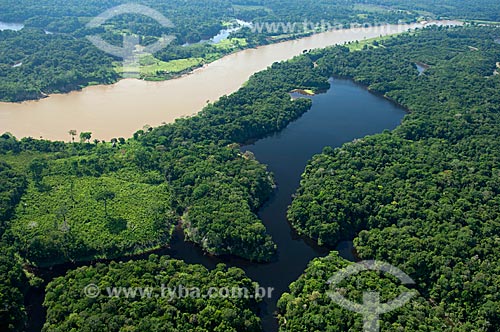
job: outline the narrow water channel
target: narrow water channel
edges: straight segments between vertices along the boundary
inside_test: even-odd
[[[268,166],[269,171],[274,173],[278,188],[266,205],[259,211],[259,215],[278,246],[278,255],[273,262],[266,264],[256,264],[233,258],[219,258],[207,256],[196,246],[183,241],[182,234],[178,234],[170,249],[160,252],[177,259],[181,259],[188,263],[201,264],[211,269],[220,263],[243,268],[249,277],[264,287],[271,287],[275,289],[272,298],[266,299],[262,307],[262,319],[265,332],[274,332],[278,330],[278,325],[274,316],[277,301],[282,294],[288,290],[289,284],[298,278],[312,259],[327,255],[329,250],[297,236],[287,221],[286,212],[299,185],[301,175],[308,161],[316,154],[320,153],[325,146],[337,147],[354,139],[381,132],[386,129],[392,129],[399,125],[405,113],[403,109],[383,98],[370,93],[362,87],[348,80],[331,79],[332,88],[326,93],[312,97],[313,103],[312,109],[281,132],[269,137],[262,139],[251,145],[242,147],[242,151],[251,150],[258,160]],[[43,294],[33,294],[30,310],[32,314],[42,313],[37,322],[33,321],[30,331],[38,331],[43,323],[43,312],[41,305]],[[338,248],[344,258],[352,260],[353,256],[348,243],[343,243]],[[52,273],[56,275],[63,275],[66,270],[75,266],[55,267]]]
[[[364,88],[348,80],[331,79],[332,88],[326,93],[312,97],[313,103],[312,109],[281,132],[258,141],[252,145],[242,147],[242,151],[251,150],[260,162],[268,165],[268,170],[274,173],[278,188],[269,202],[260,210],[259,215],[278,246],[278,256],[275,262],[267,264],[252,264],[234,259],[224,260],[207,257],[196,246],[184,245],[180,239],[173,244],[173,257],[182,259],[189,263],[200,263],[212,269],[219,262],[243,268],[250,277],[262,286],[275,288],[274,297],[266,301],[265,311],[262,316],[265,332],[277,331],[277,323],[273,316],[277,301],[283,292],[287,292],[289,284],[298,278],[312,259],[327,255],[329,250],[315,245],[313,241],[308,241],[301,238],[294,232],[286,218],[286,212],[299,185],[301,176],[309,160],[326,146],[338,147],[349,141],[397,127],[405,114],[404,110],[393,103],[379,96],[370,93]],[[347,242],[338,248],[344,258],[352,260],[353,255]]]

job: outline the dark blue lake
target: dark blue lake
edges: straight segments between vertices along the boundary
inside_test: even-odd
[[[262,317],[265,332],[277,331],[277,323],[273,316],[277,301],[283,292],[287,292],[289,284],[298,278],[312,259],[327,255],[330,249],[317,247],[312,241],[308,241],[297,236],[287,221],[286,212],[299,185],[301,176],[309,160],[316,154],[321,153],[325,146],[339,147],[344,143],[369,135],[382,132],[386,129],[393,129],[399,125],[405,114],[404,110],[388,100],[369,92],[363,87],[356,84],[349,80],[331,79],[332,87],[328,92],[308,98],[313,100],[312,109],[279,133],[260,140],[251,145],[242,147],[242,151],[251,150],[260,162],[268,165],[268,170],[274,173],[278,188],[269,202],[258,213],[278,247],[278,256],[276,261],[268,264],[254,264],[236,259],[223,259],[207,257],[197,247],[184,244],[179,237],[173,246],[173,257],[182,259],[189,263],[200,263],[210,268],[221,262],[243,268],[250,277],[262,286],[275,288],[274,297],[266,301]],[[353,259],[349,244],[343,242],[339,247],[342,256],[347,259]]]

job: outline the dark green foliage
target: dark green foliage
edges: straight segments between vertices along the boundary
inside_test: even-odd
[[[296,88],[312,89],[318,91],[328,88],[327,78],[320,76],[314,68],[312,60],[307,57],[300,57],[285,63],[276,63],[271,68],[252,77],[247,85],[231,96],[223,97],[216,103],[208,106],[198,115],[191,118],[177,120],[174,124],[156,128],[151,132],[136,135],[145,147],[154,147],[154,153],[163,152],[159,155],[160,163],[165,169],[166,177],[180,200],[179,213],[184,212],[183,223],[188,239],[197,243],[209,252],[217,254],[233,254],[258,261],[269,260],[275,250],[273,243],[254,213],[269,196],[272,190],[272,181],[266,173],[264,167],[257,162],[243,156],[232,146],[227,144],[241,143],[267,135],[282,129],[309,109],[312,101],[304,99],[292,100],[288,92]]]
[[[83,132],[81,133],[80,134],[80,138],[81,142],[85,142],[89,143],[92,136],[92,133],[90,132]]]
[[[232,254],[256,261],[269,261],[277,248],[256,215],[257,209],[267,200],[273,189],[273,181],[264,166],[239,152],[238,144],[270,134],[282,129],[309,109],[312,101],[305,99],[291,100],[289,91],[298,88],[320,91],[329,88],[328,81],[314,67],[313,60],[305,56],[286,63],[276,63],[270,69],[252,77],[247,85],[234,94],[206,107],[199,115],[152,130],[136,132],[136,139],[112,144],[68,144],[24,139],[19,142],[7,134],[0,138],[6,157],[18,162],[24,159],[32,181],[12,227],[25,257],[35,264],[52,264],[57,261],[80,260],[98,256],[114,257],[126,253],[134,253],[166,244],[176,217],[180,219],[188,240],[198,243],[207,252],[218,255]],[[155,207],[162,204],[161,213],[171,212],[163,223],[157,216]],[[89,140],[90,133],[82,133],[82,140]],[[131,227],[141,223],[140,232]],[[138,216],[146,214],[146,220],[139,221]]]
[[[296,23],[302,26],[304,22],[319,24],[322,22],[339,25],[348,25],[352,23],[374,23],[378,22],[393,23],[398,23],[398,20],[414,20],[417,14],[413,12],[402,12],[395,10],[398,8],[383,7],[373,10],[356,5],[366,2],[364,1],[332,0],[314,0],[292,1],[285,2],[277,0],[234,0],[237,15],[250,21],[265,22],[287,22]]]
[[[46,94],[71,91],[91,83],[108,84],[114,82],[119,77],[112,67],[114,59],[96,48],[87,39],[76,39],[70,36],[56,34],[48,35],[41,30],[29,29],[24,29],[18,32],[8,31],[0,31],[0,72],[2,72],[2,79],[0,83],[0,100],[10,102],[41,98]],[[13,66],[22,62],[20,66]]]
[[[24,331],[24,329],[27,318],[24,306],[24,295],[27,290],[27,279],[22,269],[21,261],[14,249],[9,247],[3,240],[0,244],[0,301],[1,305],[0,310],[0,331]]]
[[[274,244],[260,221],[255,214],[256,210],[267,200],[272,190],[272,182],[264,167],[257,162],[243,158],[237,150],[228,148],[223,148],[212,145],[206,145],[192,148],[180,147],[168,153],[163,154],[162,158],[170,158],[161,163],[166,166],[166,178],[173,187],[176,197],[180,200],[178,209],[183,215],[183,226],[185,230],[187,239],[199,244],[208,252],[214,254],[231,254],[259,261],[268,260],[275,250]]]
[[[25,23],[26,28],[20,31],[0,31],[0,70],[2,77],[0,84],[0,101],[12,102],[42,98],[48,94],[69,92],[93,84],[110,84],[119,79],[119,72],[115,66],[121,59],[115,58],[95,48],[85,37],[97,34],[113,45],[122,46],[124,32],[141,36],[140,42],[144,45],[154,43],[163,35],[172,35],[176,37],[173,43],[154,55],[163,62],[179,59],[203,59],[199,65],[206,63],[243,48],[256,46],[286,39],[291,39],[313,33],[315,25],[348,26],[353,22],[369,24],[406,22],[415,21],[421,14],[414,11],[401,11],[398,3],[391,7],[364,6],[364,2],[354,3],[344,0],[327,1],[305,0],[284,2],[275,0],[271,1],[212,0],[208,2],[201,0],[176,2],[152,0],[145,0],[137,2],[157,10],[171,21],[175,27],[165,28],[150,18],[134,14],[121,15],[108,21],[105,26],[91,29],[85,26],[88,22],[106,10],[129,2],[122,0],[101,1],[97,0],[83,1],[73,0],[55,3],[48,0],[37,1],[31,0],[4,0],[0,5],[0,21]],[[226,23],[238,18],[259,23],[280,22],[290,22],[295,31],[285,31],[279,23],[275,32],[270,29],[254,32],[249,27],[235,33],[231,37],[239,37],[243,43],[238,42],[231,47],[219,47],[207,43],[195,44],[202,40],[207,40],[218,34]],[[141,74],[143,78],[159,80],[178,76],[179,72],[158,70],[154,73]],[[450,7],[450,16],[462,16],[454,10],[462,7],[458,4]],[[487,8],[493,10],[499,6],[492,4]],[[304,22],[310,22],[305,29]],[[464,0],[458,3],[470,3]]]
[[[365,272],[346,278],[336,289],[328,284],[328,280],[349,264],[334,252],[325,258],[316,259],[311,262],[303,275],[295,282],[290,285],[290,292],[284,294],[278,302],[280,327],[280,331],[298,332],[321,331],[363,331],[363,316],[341,307],[328,296],[328,292],[338,292],[345,298],[355,303],[363,304],[363,292],[376,292],[380,294],[380,303],[386,303],[393,300],[404,292],[413,291],[401,285],[400,281],[389,275],[373,272]],[[413,331],[418,332],[445,331],[453,331],[445,325],[446,317],[442,314],[421,296],[417,295],[403,307],[389,313],[381,315],[380,320],[381,331]]]
[[[231,194],[229,185],[227,188],[213,187],[206,193],[209,197],[199,199],[190,207],[184,216],[183,222],[187,239],[199,244],[209,253],[218,254],[232,254],[257,260],[264,260],[276,250],[275,245],[267,234],[264,226],[250,209],[247,202],[241,200],[237,194]]]
[[[122,15],[113,19],[111,23],[116,26],[117,30],[128,29],[133,32],[148,36],[160,37],[164,33],[174,33],[180,40],[182,44],[187,41],[196,42],[202,39],[207,39],[217,34],[222,27],[221,21],[232,16],[230,1],[218,0],[212,0],[208,2],[201,0],[174,2],[153,0],[142,0],[133,3],[143,4],[159,11],[176,25],[174,29],[165,29],[149,18],[139,15]],[[7,0],[0,5],[0,20],[12,22],[24,22],[30,27],[42,28],[55,33],[70,33],[80,36],[88,33],[85,29],[85,25],[92,19],[106,10],[116,6],[131,3],[123,0],[112,0],[108,1],[90,0],[83,2],[75,0],[71,0],[60,3],[55,3],[50,0],[35,1],[31,0],[23,0],[19,1]]]
[[[0,161],[0,301],[1,305],[0,310],[0,331],[23,331],[26,320],[26,314],[24,306],[24,295],[27,289],[27,281],[22,268],[21,259],[11,244],[10,238],[5,232],[9,227],[9,221],[27,186],[27,181],[25,175],[12,168],[7,162]]]
[[[288,92],[296,88],[319,90],[328,88],[327,78],[332,74],[352,77],[409,108],[412,112],[398,130],[356,141],[337,150],[327,149],[308,166],[301,190],[290,211],[291,220],[300,232],[329,245],[361,231],[355,243],[362,258],[376,257],[400,266],[416,280],[423,297],[406,309],[388,317],[386,329],[428,331],[452,329],[463,331],[495,331],[499,328],[497,285],[498,273],[498,172],[496,166],[499,162],[498,133],[499,77],[491,75],[500,56],[500,47],[492,41],[500,35],[496,29],[458,28],[454,29],[433,29],[380,42],[380,47],[350,54],[347,48],[340,47],[305,55],[257,74],[238,92],[207,107],[197,116],[149,131],[140,131],[130,140],[113,147],[108,144],[68,144],[28,139],[16,140],[7,134],[0,137],[1,155],[31,182],[23,198],[28,204],[18,206],[12,228],[23,256],[35,262],[52,264],[59,260],[82,259],[99,256],[117,256],[165,244],[174,221],[181,218],[187,237],[212,254],[232,254],[256,261],[268,261],[276,249],[255,213],[271,193],[273,184],[263,165],[239,153],[238,144],[278,131],[308,110],[312,102],[304,99],[291,100]],[[308,272],[280,302],[280,308],[292,331],[359,328],[359,318],[339,310],[310,290],[323,291],[323,279],[345,263],[334,257],[335,264],[316,267],[314,262]],[[102,265],[76,271],[68,278],[82,280],[77,292],[58,291],[73,285],[65,279],[58,280],[50,291],[54,298],[46,297],[50,313],[47,331],[61,324],[63,330],[92,321],[108,326],[110,315],[117,310],[104,311],[99,302],[87,312],[88,304],[81,296],[87,272],[110,275],[113,269]],[[190,329],[196,322],[191,315],[176,315],[185,308],[169,309],[173,316],[156,320],[161,314],[131,310],[118,317],[117,326],[139,322],[138,329]],[[225,317],[239,327],[215,326],[211,319],[200,330],[254,330],[255,321],[250,311],[218,311],[209,307],[204,317]],[[130,206],[148,214],[149,227],[141,234],[126,234],[129,222],[136,217]],[[379,289],[393,296],[399,288],[386,279]],[[127,279],[152,280],[138,267],[138,275],[125,273]],[[431,67],[419,77],[414,62],[424,62]],[[166,224],[155,215],[165,216],[163,206],[170,212]],[[202,279],[206,285],[220,276],[211,275]],[[305,307],[294,300],[307,296]],[[189,310],[207,304],[201,301]],[[20,308],[16,320],[23,321]]]
[[[361,257],[384,260],[400,267],[417,281],[423,295],[448,317],[448,325],[456,330],[498,331],[500,327],[500,298],[497,291],[500,266],[498,261],[500,224],[499,211],[500,176],[497,169],[500,158],[499,133],[500,77],[492,73],[500,57],[500,45],[493,43],[500,33],[496,28],[450,28],[435,28],[383,41],[384,47],[349,53],[330,50],[317,62],[324,72],[351,77],[408,108],[410,113],[396,130],[358,140],[315,157],[307,167],[298,195],[289,211],[290,220],[300,233],[318,239],[320,243],[334,245],[341,239],[357,236],[355,243]],[[430,66],[423,75],[419,76],[414,62],[424,62]]]
[[[184,119],[178,119],[175,124],[158,128],[150,135],[146,135],[142,140],[146,144],[176,145],[185,140],[197,142],[204,141],[223,141],[229,143],[242,143],[268,135],[283,129],[292,121],[299,117],[311,107],[311,101],[307,99],[291,100],[289,92],[295,89],[312,89],[317,92],[329,88],[328,78],[322,76],[314,67],[313,61],[307,57],[298,57],[287,62],[273,64],[269,69],[255,74],[244,87],[234,94],[222,97],[214,104],[209,105],[195,117]]]
[[[23,138],[20,140],[18,140],[9,133],[6,133],[0,136],[0,155],[4,155],[12,152],[13,153],[17,154],[23,151],[50,152],[58,152],[65,151],[67,146],[64,142],[56,141],[39,140],[31,138]],[[74,146],[74,148],[83,151],[88,150],[89,146],[82,145]]]
[[[21,261],[16,252],[8,243],[7,237],[4,233],[8,226],[7,222],[11,217],[26,187],[27,182],[25,177],[14,169],[7,163],[0,161],[0,301],[1,305],[0,310],[0,331],[23,331],[26,320],[26,313],[24,307],[24,294],[27,288],[27,281],[22,269]]]
[[[500,13],[498,9],[499,3],[495,0],[464,0],[460,1],[446,0],[442,1],[424,0],[417,1],[397,0],[366,0],[361,2],[363,2],[407,10],[416,11],[424,15],[430,13],[434,14],[438,18],[447,18],[451,17],[456,18],[483,20],[496,21],[496,22],[500,21]]]
[[[0,236],[3,234],[4,228],[3,222],[8,221],[26,188],[27,182],[25,176],[16,171],[8,164],[0,160],[0,232]]]
[[[252,295],[257,285],[246,276],[242,270],[234,268],[226,269],[224,265],[220,265],[214,270],[210,271],[199,265],[188,265],[180,261],[170,260],[166,257],[150,256],[148,260],[125,263],[98,264],[94,267],[84,267],[70,272],[64,277],[56,279],[49,284],[44,304],[48,308],[47,321],[42,331],[68,331],[72,330],[85,331],[175,331],[254,332],[261,331],[260,320],[256,313],[259,299],[240,297],[231,297],[227,299],[215,298],[196,298],[190,297],[170,299],[169,296],[162,296],[161,286],[172,290],[180,286],[186,289],[199,288],[202,296],[208,294],[211,287],[218,288],[222,287],[248,289]],[[121,297],[108,297],[107,287],[132,287],[155,288],[151,296]],[[85,297],[84,288],[91,283],[100,287],[102,292],[98,298],[92,299]]]

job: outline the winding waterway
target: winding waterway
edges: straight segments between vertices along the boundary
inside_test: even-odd
[[[370,92],[349,80],[331,79],[332,88],[326,93],[312,97],[313,103],[311,110],[281,132],[258,141],[251,145],[242,147],[242,151],[251,150],[260,162],[268,165],[269,171],[274,173],[278,188],[272,197],[258,213],[278,247],[277,257],[270,263],[258,264],[234,258],[211,257],[204,254],[197,246],[184,242],[180,231],[176,236],[171,247],[158,253],[169,255],[174,258],[181,259],[188,263],[202,264],[208,268],[214,268],[219,262],[244,269],[248,276],[264,287],[271,287],[275,289],[272,298],[266,299],[262,307],[261,315],[265,332],[276,332],[278,327],[274,314],[277,301],[282,294],[288,290],[289,284],[298,278],[312,259],[327,255],[329,249],[316,246],[313,241],[308,241],[297,236],[287,221],[286,211],[299,184],[301,175],[308,161],[316,154],[320,153],[325,146],[339,147],[344,143],[372,134],[395,128],[400,122],[406,111],[387,100]],[[39,331],[44,322],[44,312],[41,306],[43,299],[43,291],[33,292],[28,300],[30,315],[32,319],[29,331]],[[66,264],[45,272],[49,279],[55,276],[62,275],[69,269],[77,265]],[[343,243],[339,250],[344,258],[352,260],[353,256],[348,243]]]
[[[0,133],[9,132],[18,137],[31,137],[55,140],[69,140],[68,130],[74,129],[79,132],[86,131],[93,132],[93,138],[109,140],[114,137],[130,137],[133,133],[147,124],[153,126],[171,122],[180,117],[193,115],[202,109],[208,101],[216,101],[222,96],[236,91],[253,74],[266,68],[275,62],[289,59],[309,49],[322,48],[336,44],[393,34],[424,26],[424,24],[417,23],[409,25],[385,25],[378,27],[349,29],[329,31],[304,38],[242,51],[225,57],[178,79],[161,82],[149,82],[132,79],[124,79],[115,84],[106,86],[92,86],[79,91],[66,94],[57,94],[43,100],[18,103],[0,103]],[[432,24],[447,25],[458,25],[462,23],[453,21],[439,21]]]
[[[266,301],[266,307],[262,317],[265,332],[277,331],[277,322],[273,316],[278,298],[288,290],[289,284],[298,278],[312,259],[326,255],[329,251],[299,237],[290,226],[286,217],[286,212],[299,185],[301,176],[308,161],[316,154],[320,153],[325,146],[339,147],[344,143],[372,134],[397,127],[406,112],[388,100],[370,93],[365,89],[348,80],[335,79],[331,81],[332,87],[327,93],[312,97],[313,103],[312,109],[281,132],[258,141],[255,144],[241,148],[253,152],[258,161],[268,165],[269,170],[274,173],[278,188],[271,200],[260,210],[259,214],[271,236],[278,246],[278,256],[276,261],[266,265],[246,264],[242,266],[235,262],[235,266],[243,267],[247,274],[263,286],[275,288],[274,296]],[[205,256],[193,256],[181,251],[184,260],[208,265],[215,262]],[[340,252],[345,259],[352,259],[353,255],[348,249]],[[343,249],[350,247],[343,245]]]

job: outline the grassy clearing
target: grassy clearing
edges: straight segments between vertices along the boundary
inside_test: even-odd
[[[199,66],[205,61],[201,58],[191,58],[175,60],[165,62],[155,58],[151,55],[145,55],[139,60],[140,66],[139,71],[141,75],[147,77],[154,76],[161,73],[172,73],[174,74],[181,73]],[[132,67],[122,67],[120,62],[115,68],[116,71],[120,73],[127,72],[136,72],[138,68]]]
[[[164,80],[183,73],[190,71],[203,65],[217,60],[226,55],[245,48],[249,45],[245,38],[230,38],[213,45],[213,52],[206,54],[204,58],[199,57],[195,57],[183,59],[173,60],[166,62],[158,59],[151,55],[145,55],[140,58],[139,63],[140,67],[138,68],[131,66],[123,66],[121,62],[114,63],[115,69],[119,74],[139,72],[141,78],[148,80]]]
[[[164,62],[160,60],[155,59],[155,63],[146,65],[141,67],[141,74],[148,75],[154,75],[159,72],[176,73],[180,73],[193,68],[200,66],[203,62],[203,58],[188,58],[186,59],[173,60],[168,62]]]
[[[39,183],[31,182],[16,212],[17,217],[12,223],[12,231],[19,239],[26,256],[37,265],[42,265],[46,262],[59,262],[92,258],[115,257],[121,255],[139,253],[165,245],[170,239],[175,223],[170,207],[169,191],[166,184],[154,185],[136,181],[126,174],[112,173],[101,177],[87,176],[73,176],[55,174],[45,176]]]
[[[346,46],[352,51],[359,51],[363,49],[366,46],[375,48],[384,47],[382,44],[383,41],[392,38],[392,36],[388,35],[389,36],[374,37],[376,38],[367,39],[360,41],[349,43],[344,46]]]
[[[224,51],[232,51],[236,50],[240,48],[243,48],[248,46],[246,39],[242,38],[230,38],[232,39],[227,39],[213,45],[219,50]]]

